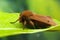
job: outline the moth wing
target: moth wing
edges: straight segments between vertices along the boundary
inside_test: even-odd
[[[51,17],[47,16],[44,16],[34,15],[30,17],[30,19],[41,22],[51,25],[56,25],[55,21],[54,23]]]

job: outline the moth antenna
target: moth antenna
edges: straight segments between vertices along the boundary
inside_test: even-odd
[[[15,20],[17,21],[11,22],[9,23],[13,24],[16,23],[19,19]]]

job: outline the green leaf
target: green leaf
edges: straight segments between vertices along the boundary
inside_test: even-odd
[[[18,22],[14,23],[16,24],[12,24],[9,22],[13,22],[19,18],[19,13],[7,13],[1,12],[0,15],[0,37],[2,37],[12,35],[20,34],[31,33],[41,32],[44,31],[49,30],[55,27],[59,26],[59,21],[55,20],[57,19],[53,19],[57,24],[57,25],[53,27],[53,26],[49,28],[45,29],[26,29],[28,28],[23,29],[24,26],[20,23]]]

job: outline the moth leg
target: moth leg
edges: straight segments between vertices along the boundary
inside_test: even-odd
[[[34,28],[35,28],[34,24],[31,20],[30,23],[33,27]]]
[[[27,22],[25,20],[23,23],[24,27],[22,28],[25,29],[25,26]]]
[[[31,20],[31,19],[27,17],[26,20],[28,22],[33,26],[34,26],[34,24]]]
[[[27,22],[25,20],[23,24],[26,25]]]
[[[30,18],[26,18],[26,21],[30,23],[33,27],[34,28],[35,28],[34,24],[31,20]]]

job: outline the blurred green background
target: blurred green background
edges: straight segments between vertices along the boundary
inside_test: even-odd
[[[37,13],[44,14],[42,15],[47,15],[57,19],[60,20],[60,0],[28,0],[29,8],[31,10]]]
[[[41,14],[50,16],[59,20],[60,20],[60,0],[0,0],[0,11],[9,12],[21,12],[21,11],[29,9],[30,10],[37,13],[37,14]]]
[[[44,15],[51,16],[51,17],[60,21],[60,0],[0,0],[0,13],[1,11],[0,15],[2,15],[2,14],[3,13],[4,13],[3,15],[6,15],[4,14],[6,13],[13,14],[13,13],[17,14],[15,13],[20,13],[24,10],[30,10],[38,14],[43,14]],[[56,31],[52,32],[52,31],[49,32],[47,31],[43,32],[42,32],[31,34],[25,34],[13,35],[5,37],[1,37],[0,40],[60,40],[60,32]],[[2,33],[0,31],[0,34],[1,36]],[[3,34],[4,36],[4,32],[5,32],[4,30]],[[2,16],[0,16],[2,17],[4,17]],[[1,20],[1,19],[0,18],[0,20]],[[1,31],[3,30],[0,30]],[[7,31],[7,33],[8,33],[8,32]]]

